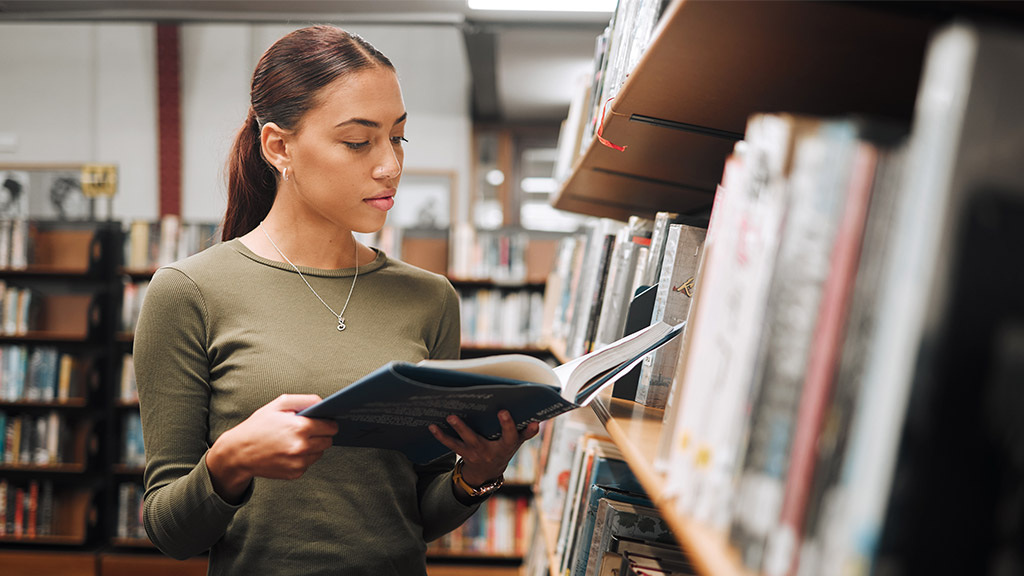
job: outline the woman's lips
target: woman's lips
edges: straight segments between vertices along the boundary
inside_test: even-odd
[[[373,207],[386,212],[392,208],[394,204],[394,195],[387,195],[371,198],[370,198],[363,201]]]

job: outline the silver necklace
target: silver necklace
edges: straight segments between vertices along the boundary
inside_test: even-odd
[[[336,312],[313,288],[298,268],[280,249],[269,235],[263,226],[262,220],[259,226],[268,240],[282,258],[297,272],[299,276],[309,289],[326,308],[336,317],[338,322],[337,331],[344,331],[346,327],[344,315],[352,295],[358,276],[359,265],[358,264],[358,242],[355,243],[356,248],[355,259],[355,271],[350,289],[348,295],[340,313]]]

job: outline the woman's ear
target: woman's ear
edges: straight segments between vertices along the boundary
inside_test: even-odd
[[[287,142],[290,132],[285,130],[272,122],[268,122],[262,127],[260,136],[261,140],[261,148],[264,158],[281,173],[290,164],[290,157]]]

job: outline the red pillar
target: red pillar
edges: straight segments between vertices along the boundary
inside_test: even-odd
[[[158,135],[159,173],[159,210],[160,216],[181,214],[181,158],[182,152],[181,129],[180,52],[179,26],[175,24],[158,24],[157,29]]]

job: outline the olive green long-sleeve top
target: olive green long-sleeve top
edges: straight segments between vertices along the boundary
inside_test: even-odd
[[[451,488],[452,457],[418,468],[397,451],[333,446],[297,480],[255,479],[240,506],[231,505],[214,493],[204,457],[216,438],[283,393],[329,395],[387,362],[458,357],[459,317],[457,294],[445,278],[387,258],[381,251],[371,264],[361,266],[345,317],[347,330],[337,331],[337,321],[289,265],[259,257],[235,239],[156,271],[148,289],[136,329],[134,353],[146,452],[144,523],[151,540],[166,554],[182,559],[210,550],[210,575],[425,574],[425,543],[457,527],[476,510],[457,501]],[[326,270],[299,267],[318,294],[339,312],[351,287],[354,269]]]

